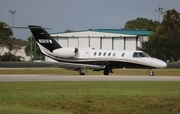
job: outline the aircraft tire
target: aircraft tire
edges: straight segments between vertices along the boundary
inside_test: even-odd
[[[103,74],[104,72],[104,75],[109,75],[109,70],[104,70]]]
[[[154,71],[150,72],[150,76],[154,76],[154,72],[152,72]]]
[[[80,71],[79,74],[81,75],[85,75],[85,73]]]

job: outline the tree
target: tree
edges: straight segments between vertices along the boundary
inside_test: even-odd
[[[10,53],[11,52],[7,52],[1,57],[1,61],[7,61],[5,62],[10,61],[21,61],[21,59],[25,59],[24,58],[20,56],[16,56]]]
[[[9,50],[9,52],[11,52],[14,56],[16,54],[18,50],[22,49],[22,47],[26,46],[27,42],[21,39],[17,39],[13,37],[14,38],[10,38],[8,41],[7,46]]]
[[[180,42],[180,13],[173,9],[172,10],[168,10],[164,16],[162,23],[158,26],[155,32],[151,35],[150,36],[148,41],[143,43],[142,42],[142,47],[141,49],[146,52],[150,54],[150,55],[166,61],[166,60],[175,61],[179,60],[180,56],[180,50],[179,52]]]
[[[124,29],[145,29],[151,31],[155,31],[156,27],[160,24],[158,21],[153,21],[146,18],[140,18],[138,17],[137,19],[128,21],[129,22],[126,22]]]
[[[39,50],[39,45],[38,47],[35,40],[36,39],[32,36],[28,38],[27,44],[25,48],[25,52],[27,56],[31,56],[32,58],[32,60],[44,60],[45,58],[46,57],[42,54],[40,48]]]
[[[6,38],[12,36],[13,34],[12,30],[10,29],[8,25],[4,22],[0,22],[0,39]]]
[[[66,32],[64,33],[75,32],[72,30],[68,29],[64,31]]]
[[[4,22],[0,22],[0,54],[1,54],[5,46],[7,46],[8,42],[9,42],[10,38],[13,34],[12,30],[10,29],[8,25]]]
[[[26,45],[26,41],[19,39],[14,38],[16,37],[12,37],[13,33],[10,27],[4,22],[0,22],[0,55],[3,52],[4,48],[5,47],[9,49],[9,52],[4,54],[3,56],[2,54],[2,58],[1,61],[18,61],[17,57],[18,59],[19,57],[19,61],[21,57],[20,56],[18,57],[15,56],[16,52],[22,48],[22,47]]]

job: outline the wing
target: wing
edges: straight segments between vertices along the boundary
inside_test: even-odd
[[[44,61],[41,63],[50,64],[51,64],[56,67],[68,69],[72,70],[87,69],[91,69],[100,70],[105,68],[105,66],[101,65],[97,65],[85,64],[73,63],[59,62],[48,62]]]

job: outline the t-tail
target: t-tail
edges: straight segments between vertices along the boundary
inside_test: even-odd
[[[43,51],[42,48],[44,48],[50,51],[50,52],[54,52],[52,51],[59,48],[62,48],[50,35],[45,29],[40,26],[29,25],[29,27],[35,39],[39,46],[39,44],[42,46],[41,51]]]

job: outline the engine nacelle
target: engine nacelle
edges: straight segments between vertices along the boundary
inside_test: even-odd
[[[57,56],[67,58],[77,57],[79,53],[79,52],[78,48],[74,47],[69,47],[65,48],[61,48],[53,50],[53,54],[55,54]]]

